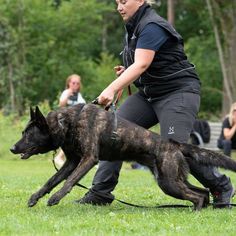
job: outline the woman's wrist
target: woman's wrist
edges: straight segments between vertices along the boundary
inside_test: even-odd
[[[108,89],[114,93],[115,95],[117,93],[119,89],[116,88],[118,87],[114,84],[113,83],[115,82],[111,83],[108,87]]]

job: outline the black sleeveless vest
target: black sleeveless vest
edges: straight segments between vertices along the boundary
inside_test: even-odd
[[[139,88],[140,93],[150,101],[160,100],[171,94],[182,92],[200,93],[200,82],[195,70],[194,65],[189,62],[184,52],[183,40],[180,34],[163,18],[158,15],[148,4],[143,4],[126,25],[125,46],[123,52],[123,63],[126,68],[133,64],[134,60],[134,54],[138,38],[140,33],[147,24],[154,23],[165,29],[169,33],[170,37],[159,50],[155,54],[153,61],[149,67],[134,83],[137,88]]]

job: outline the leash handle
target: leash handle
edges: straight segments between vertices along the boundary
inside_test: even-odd
[[[111,109],[113,113],[116,109],[116,104],[115,103],[111,103],[111,104],[105,107],[104,109],[107,111],[111,108]],[[98,97],[91,102],[91,103],[96,105],[100,105],[98,101]]]
[[[107,111],[111,108],[112,111],[114,112],[116,109],[116,107],[123,93],[123,89],[122,89],[118,91],[116,98],[113,103],[112,103],[109,105],[105,107],[106,112]],[[98,101],[98,97],[95,99],[90,103],[97,105],[100,105]],[[128,85],[128,94],[129,96],[132,95],[131,87],[132,86]]]

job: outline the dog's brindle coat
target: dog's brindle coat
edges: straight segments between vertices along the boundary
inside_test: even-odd
[[[44,153],[61,147],[66,155],[66,161],[62,168],[53,176],[51,177],[41,189],[32,195],[28,202],[28,206],[33,207],[41,197],[50,192],[57,185],[61,182],[66,179],[65,183],[61,189],[50,197],[48,204],[50,206],[57,204],[66,194],[70,192],[75,184],[100,160],[104,160],[113,161],[117,160],[128,161],[132,160],[149,167],[160,187],[165,193],[176,198],[191,201],[194,205],[194,210],[199,210],[203,207],[206,207],[209,202],[209,191],[196,187],[192,185],[186,180],[189,172],[189,163],[215,166],[236,171],[236,162],[222,154],[207,150],[188,144],[182,144],[172,141],[163,141],[158,134],[150,131],[119,117],[116,117],[114,113],[106,111],[91,104],[87,105],[78,105],[53,111],[45,118],[37,106],[35,111],[31,110],[31,118],[24,131],[21,139],[10,149],[14,154],[21,154],[21,159],[26,159],[35,154]]]

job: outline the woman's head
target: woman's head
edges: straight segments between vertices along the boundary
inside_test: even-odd
[[[232,104],[230,110],[229,117],[229,121],[231,126],[236,122],[236,102]]]
[[[120,14],[124,21],[127,22],[135,13],[139,8],[141,6],[145,3],[151,5],[156,1],[152,0],[116,0],[117,6],[117,10]]]
[[[81,88],[81,78],[80,76],[76,74],[73,74],[69,76],[66,80],[66,86],[67,90],[69,88],[73,90],[73,92],[79,92]]]

